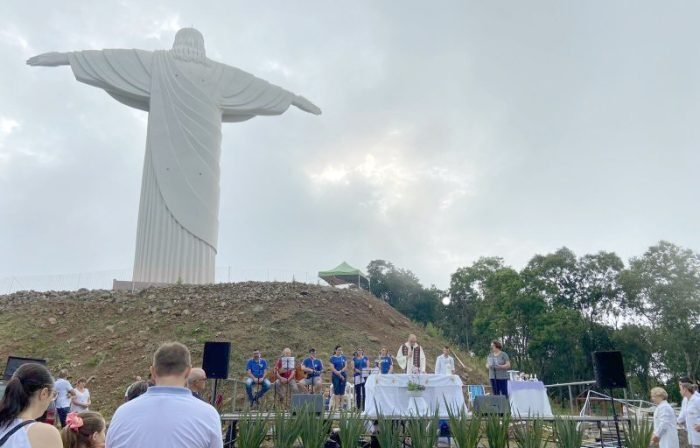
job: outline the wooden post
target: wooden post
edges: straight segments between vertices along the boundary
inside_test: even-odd
[[[573,399],[572,386],[570,385],[569,384],[568,388],[570,404],[570,407],[572,415],[576,414],[575,413]]]

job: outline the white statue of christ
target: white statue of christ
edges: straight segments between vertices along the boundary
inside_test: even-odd
[[[125,49],[90,50],[65,53],[46,53],[30,58],[26,63],[33,66],[52,66],[69,65],[78,81],[103,89],[116,100],[128,106],[149,112],[146,148],[137,231],[137,239],[133,281],[153,283],[214,283],[215,257],[217,250],[221,138],[221,123],[245,121],[259,115],[280,115],[293,105],[305,111],[319,115],[321,110],[305,98],[280,88],[239,69],[206,58],[203,35],[192,27],[177,31],[172,50],[152,51]]]

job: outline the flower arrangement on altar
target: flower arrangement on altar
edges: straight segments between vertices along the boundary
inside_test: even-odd
[[[409,392],[421,392],[426,390],[426,386],[417,382],[413,382],[412,380],[409,380],[407,387]]]
[[[407,388],[409,393],[414,394],[419,394],[426,390],[426,385],[421,383],[420,378],[420,371],[415,369],[409,380],[407,384]]]

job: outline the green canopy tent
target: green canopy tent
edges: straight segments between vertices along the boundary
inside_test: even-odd
[[[332,286],[337,286],[347,284],[356,285],[358,288],[369,289],[370,279],[361,271],[351,266],[345,262],[340,264],[340,265],[333,269],[328,271],[320,271],[318,276]]]

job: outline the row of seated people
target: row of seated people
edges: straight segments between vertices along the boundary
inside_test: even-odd
[[[394,364],[392,357],[388,354],[386,349],[382,348],[378,357],[371,364],[368,357],[364,353],[362,349],[355,351],[350,361],[343,355],[342,346],[337,346],[329,360],[330,368],[326,370],[322,361],[316,357],[316,352],[314,348],[309,349],[308,356],[300,362],[295,361],[290,348],[285,348],[280,357],[276,361],[271,372],[267,361],[263,359],[260,350],[254,350],[252,358],[248,360],[246,367],[246,390],[251,409],[255,409],[264,395],[274,386],[277,399],[283,403],[290,394],[307,393],[317,394],[322,392],[322,374],[327,371],[331,372],[332,394],[331,407],[341,408],[343,398],[346,394],[348,371],[352,372],[357,409],[364,409],[365,397],[364,383],[372,367],[380,374],[388,374],[393,372]]]

